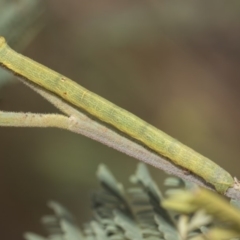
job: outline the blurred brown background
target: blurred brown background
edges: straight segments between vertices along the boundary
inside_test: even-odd
[[[70,0],[46,0],[46,26],[34,41],[25,49],[24,54],[71,78],[89,89],[130,111],[217,162],[234,176],[240,176],[238,168],[240,152],[239,142],[240,138],[240,80],[240,3],[228,1],[184,1],[178,2],[150,0],[146,1]],[[128,177],[134,171],[137,161],[89,139],[66,131],[55,129],[28,129],[0,128],[0,141],[0,238],[9,240],[22,239],[22,234],[26,231],[44,233],[39,221],[43,214],[51,212],[46,208],[46,202],[52,199],[60,202],[75,214],[80,224],[90,219],[90,193],[98,187],[95,173],[99,163],[105,163],[122,183],[128,183]],[[0,108],[7,111],[56,112],[57,110],[39,96],[21,84],[8,84],[0,90],[1,97]],[[160,186],[165,176],[162,171],[149,167]]]

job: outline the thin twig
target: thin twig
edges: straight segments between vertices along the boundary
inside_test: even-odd
[[[67,117],[63,115],[57,114],[41,114],[35,113],[15,112],[10,112],[0,111],[0,126],[9,127],[56,127],[64,129],[68,129],[70,119]]]
[[[69,130],[76,133],[80,134],[104,144],[128,155],[155,167],[163,170],[167,173],[171,174],[204,187],[214,190],[213,186],[208,183],[201,178],[172,163],[166,159],[160,156],[131,139],[109,128],[101,122],[92,119],[52,93],[34,84],[29,82],[25,79],[19,77],[19,80],[35,91],[68,116],[57,114],[44,114],[22,113],[14,113],[0,112],[1,116],[0,126],[42,127],[55,127]],[[226,192],[226,196],[237,199],[240,199],[239,191],[231,188]]]
[[[213,190],[214,189],[211,185],[207,183],[202,179],[195,175],[191,173],[187,172],[182,168],[161,157],[155,153],[130,139],[107,127],[101,123],[96,120],[90,118],[57,96],[46,90],[41,88],[38,86],[31,83],[24,79],[19,78],[22,82],[38,93],[47,100],[60,110],[69,116],[71,120],[71,124],[68,126],[68,130],[80,134],[104,144],[137,159],[151,165],[155,167],[163,170],[167,173],[172,174],[181,178],[195,183],[201,186],[209,188]]]

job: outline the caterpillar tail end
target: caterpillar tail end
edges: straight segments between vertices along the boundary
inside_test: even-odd
[[[217,184],[219,183],[214,184],[216,191],[221,194],[225,195],[225,194],[229,188],[234,187],[235,185],[235,183],[233,179],[232,180],[232,181],[224,184],[222,183],[221,183]]]

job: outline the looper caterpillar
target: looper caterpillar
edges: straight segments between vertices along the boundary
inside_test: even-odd
[[[0,36],[0,64],[5,68],[17,75],[57,95],[70,103],[87,112],[101,121],[111,125],[125,134],[135,139],[144,145],[175,164],[184,168],[203,178],[207,182],[213,185],[219,193],[224,193],[229,187],[233,186],[234,181],[230,174],[215,163],[209,159],[205,157],[171,137],[165,133],[129,112],[104,99],[96,94],[89,91],[70,79],[12,50],[7,44],[4,38]]]

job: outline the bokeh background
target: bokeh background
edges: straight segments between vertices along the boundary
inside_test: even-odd
[[[44,29],[21,51],[26,55],[71,78],[90,90],[97,93],[120,106],[130,111],[217,162],[234,176],[239,176],[240,136],[240,30],[240,3],[236,1],[181,1],[177,2],[148,0],[127,1],[91,0],[45,0]],[[48,200],[57,200],[74,213],[79,224],[91,219],[90,192],[99,187],[95,175],[99,163],[105,163],[120,181],[127,185],[129,176],[134,170],[138,161],[82,136],[58,129],[40,129],[0,128],[0,238],[12,240],[21,239],[25,230],[45,234],[38,219],[51,211],[45,206]],[[0,88],[0,109],[7,111],[21,111],[49,113],[58,111],[34,92],[17,82],[12,82]],[[157,182],[161,187],[165,175],[162,171],[149,167]],[[5,5],[0,5],[2,11]]]

